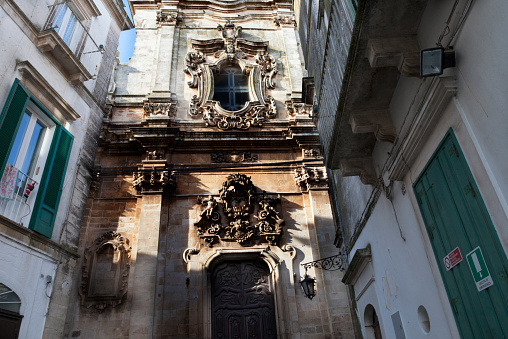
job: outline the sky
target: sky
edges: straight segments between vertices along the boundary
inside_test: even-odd
[[[122,31],[120,35],[118,50],[120,53],[119,61],[122,63],[128,62],[133,52],[136,35],[135,28],[127,31]],[[124,6],[125,4],[125,9],[128,15],[132,21],[132,16],[128,5],[127,0],[123,0]]]

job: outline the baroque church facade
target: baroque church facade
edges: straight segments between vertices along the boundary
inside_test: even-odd
[[[80,257],[65,329],[65,336],[76,338],[349,338],[355,337],[346,285],[341,284],[342,272],[305,268],[303,264],[336,255],[340,251],[333,245],[336,232],[328,190],[328,179],[313,118],[313,94],[305,82],[291,1],[257,0],[231,1],[155,1],[130,1],[137,35],[133,57],[127,64],[116,64],[108,95],[108,112],[104,119],[95,160],[94,175],[86,206],[78,251]],[[306,275],[315,279],[315,298],[307,298],[299,283]]]

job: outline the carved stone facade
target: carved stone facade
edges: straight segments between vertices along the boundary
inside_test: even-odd
[[[115,76],[116,89],[110,96],[111,111],[104,117],[94,169],[94,192],[88,198],[79,251],[84,253],[95,246],[95,240],[107,232],[120,233],[132,248],[127,293],[116,307],[83,305],[76,288],[76,314],[68,326],[67,336],[81,338],[129,338],[151,336],[155,338],[227,338],[246,333],[265,338],[353,338],[346,288],[338,284],[339,277],[317,270],[307,272],[317,279],[317,295],[312,301],[306,298],[298,282],[305,274],[301,264],[338,253],[331,240],[335,231],[322,160],[313,150],[321,149],[310,106],[302,99],[302,71],[294,25],[273,25],[274,14],[293,16],[291,1],[162,1],[131,1],[137,30],[136,48],[129,63],[117,65]],[[295,185],[294,173],[304,162],[308,178]],[[108,273],[95,275],[101,281],[106,281]],[[182,21],[176,19],[168,13],[179,13]],[[293,112],[285,108],[290,102]]]

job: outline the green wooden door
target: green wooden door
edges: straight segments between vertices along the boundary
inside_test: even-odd
[[[508,261],[483,201],[453,132],[450,130],[418,179],[413,186],[451,305],[462,338],[508,338]],[[466,259],[466,255],[478,246],[480,247],[495,285],[479,292],[476,285]],[[458,246],[464,260],[447,272],[444,263],[444,257]]]

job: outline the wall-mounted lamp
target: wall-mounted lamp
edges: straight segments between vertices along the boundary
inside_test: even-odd
[[[315,278],[310,278],[306,272],[305,275],[299,282],[301,285],[306,297],[310,299],[312,299],[315,295],[315,282],[316,282]]]
[[[420,76],[423,77],[435,76],[443,74],[443,69],[451,67],[455,67],[455,51],[447,51],[442,47],[435,47],[437,48],[432,48],[421,50],[420,69]]]

